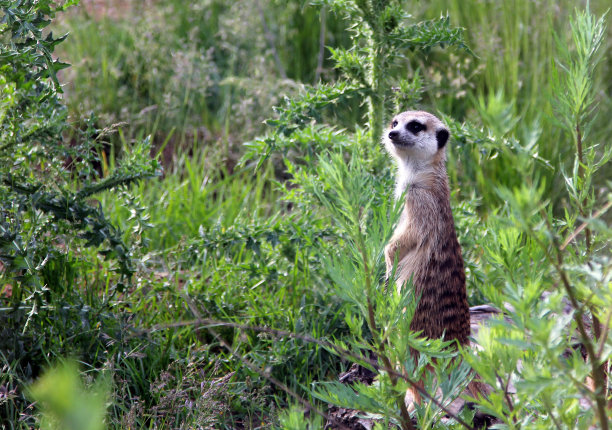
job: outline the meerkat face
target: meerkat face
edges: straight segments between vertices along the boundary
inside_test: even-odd
[[[408,111],[399,114],[394,117],[383,137],[386,149],[390,154],[402,159],[411,159],[426,160],[432,158],[438,151],[442,151],[449,137],[449,131],[439,119],[433,115],[426,112],[418,111]]]

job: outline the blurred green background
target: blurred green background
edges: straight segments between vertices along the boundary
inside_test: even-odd
[[[123,131],[125,139],[152,133],[159,145],[169,137],[176,154],[210,144],[229,161],[239,156],[241,144],[265,131],[262,121],[272,116],[272,107],[303,84],[334,81],[337,77],[327,47],[350,46],[350,34],[341,16],[305,1],[195,1],[186,6],[182,1],[109,1],[85,1],[60,18],[59,29],[71,33],[57,55],[74,65],[62,74],[68,104],[75,119],[97,111],[101,125],[126,122]],[[562,38],[568,35],[569,17],[583,2],[538,0],[487,1],[486,0],[406,2],[406,9],[418,20],[449,13],[453,25],[465,28],[467,41],[475,55],[456,51],[435,51],[426,56],[407,57],[404,73],[409,76],[419,69],[426,81],[423,107],[507,133],[522,136],[546,125],[552,118],[550,79],[555,49],[554,31]],[[606,135],[611,131],[609,122],[612,58],[605,54],[596,74],[597,86],[601,93],[599,134]],[[543,157],[551,159],[564,153],[557,143],[560,136],[543,136],[540,145]],[[352,116],[341,118],[342,125],[349,128],[364,121],[358,104]],[[590,1],[590,8],[597,17],[610,7],[605,1]],[[609,37],[601,52],[609,52]]]

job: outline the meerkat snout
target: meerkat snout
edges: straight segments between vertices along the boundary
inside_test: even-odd
[[[391,140],[394,141],[398,139],[400,135],[399,131],[395,130],[393,130],[389,132],[389,135],[388,135]]]

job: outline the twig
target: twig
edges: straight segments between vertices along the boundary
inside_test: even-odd
[[[585,221],[565,240],[560,249],[563,251],[588,225],[589,221]],[[602,215],[612,206],[612,199],[601,208],[592,215],[591,220],[599,218]]]
[[[228,350],[229,353],[237,358],[250,369],[279,388],[287,394],[294,398],[307,409],[312,411],[319,415],[328,422],[332,423],[339,428],[345,430],[351,430],[332,417],[317,408],[288,387],[283,383],[266,372],[263,371],[238,352],[230,345],[211,327],[206,328],[224,348]],[[196,306],[188,296],[184,294],[184,297],[190,309],[197,319],[197,321],[203,321]]]

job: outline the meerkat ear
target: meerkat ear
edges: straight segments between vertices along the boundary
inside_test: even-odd
[[[438,149],[440,149],[444,147],[448,140],[449,136],[449,131],[445,129],[441,129],[436,132],[436,137],[438,145]]]

